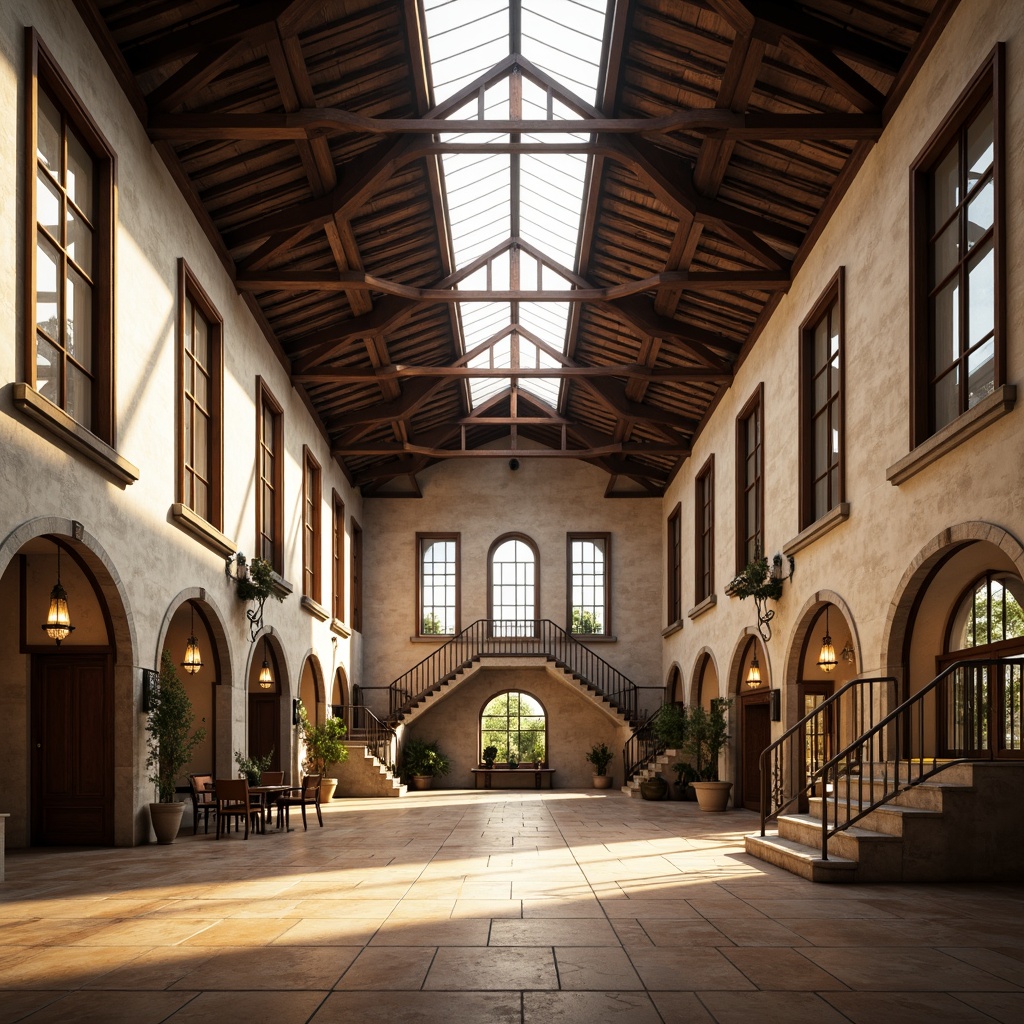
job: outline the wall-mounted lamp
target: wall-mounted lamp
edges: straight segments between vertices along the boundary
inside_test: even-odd
[[[853,664],[855,659],[855,652],[852,646],[852,639],[848,638],[844,647],[840,653],[840,656],[845,663]]]
[[[829,606],[826,604],[826,629],[819,654],[819,658],[817,664],[822,671],[827,673],[832,671],[837,667],[837,662],[835,652],[829,632],[828,620]]]
[[[759,664],[757,657],[756,646],[753,655],[746,678],[746,683],[749,688],[754,689],[760,687],[762,681]]]
[[[186,673],[194,675],[202,669],[203,665],[200,650],[194,629],[194,606],[190,601],[191,617],[190,635],[188,639],[182,664]]]
[[[45,630],[49,638],[55,640],[58,647],[70,634],[75,628],[70,622],[67,600],[67,594],[61,584],[60,575],[60,545],[55,541],[57,549],[57,581],[51,591],[49,607],[45,624],[41,627]]]
[[[266,690],[270,689],[274,683],[272,672],[267,659],[266,639],[264,636],[264,657],[258,678],[259,685],[261,689]]]

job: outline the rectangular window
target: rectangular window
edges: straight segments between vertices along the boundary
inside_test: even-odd
[[[27,316],[25,372],[30,385],[43,397],[110,445],[114,445],[113,344],[112,316],[114,173],[114,154],[36,33],[27,31],[27,61],[29,72],[26,121],[29,133],[26,208],[31,258],[26,261],[26,309],[35,311]]]
[[[419,589],[416,631],[418,635],[455,635],[459,630],[459,547],[460,535],[456,534],[417,535]]]
[[[741,412],[737,420],[737,573],[757,557],[764,555],[763,516],[764,512],[763,475],[763,382],[758,387]]]
[[[345,506],[336,490],[332,490],[333,512],[332,575],[333,582],[332,599],[332,617],[339,622],[343,622],[345,618],[344,610],[345,578]]]
[[[695,576],[695,603],[699,604],[714,593],[714,455],[708,458],[695,483],[695,547],[694,554]]]
[[[801,529],[808,527],[844,501],[843,450],[844,446],[844,377],[843,372],[844,274],[841,268],[801,327],[801,386],[800,491]]]
[[[257,378],[257,434],[258,484],[256,498],[257,536],[257,555],[272,566],[279,574],[283,573],[283,411],[261,378]]]
[[[362,632],[362,550],[363,536],[361,528],[353,517],[351,523],[351,628],[358,632]]]
[[[568,534],[569,598],[569,629],[573,634],[606,636],[611,634],[610,615],[610,534],[581,534]]]
[[[667,580],[667,609],[669,625],[679,622],[682,618],[681,575],[682,550],[681,539],[681,507],[678,503],[668,519],[667,549],[668,553]]]
[[[178,284],[179,296],[179,423],[178,430],[179,452],[178,500],[217,529],[222,527],[222,459],[223,323],[211,301],[199,284],[184,259],[180,259]]]
[[[1004,258],[1001,240],[1004,203],[1003,178],[1003,97],[1002,50],[1001,46],[969,86],[948,118],[915,163],[912,172],[913,256],[913,445],[919,444],[986,398],[1005,382]]]
[[[319,604],[321,598],[321,572],[320,563],[321,541],[321,466],[312,454],[308,446],[303,445],[303,594]]]

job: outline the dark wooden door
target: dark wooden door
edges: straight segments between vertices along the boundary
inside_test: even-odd
[[[32,800],[32,840],[35,845],[112,846],[114,837],[113,676],[109,658],[104,655],[33,655],[32,660]]]
[[[273,751],[270,770],[280,770],[280,698],[277,694],[267,695],[251,693],[249,697],[249,756],[253,758],[262,757]]]
[[[759,764],[761,752],[771,743],[770,705],[766,693],[742,699],[742,744],[741,748],[742,756],[741,772],[742,788],[741,797],[744,808],[760,811],[760,769]]]

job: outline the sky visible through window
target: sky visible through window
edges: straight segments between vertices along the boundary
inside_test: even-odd
[[[435,103],[439,105],[484,74],[511,53],[510,10],[508,0],[424,0]],[[589,105],[595,105],[607,0],[521,0],[521,54]],[[456,271],[514,236],[512,157],[507,153],[444,154],[443,166]],[[570,271],[576,270],[583,192],[589,156],[553,153],[519,155],[518,237]],[[467,302],[458,304],[465,348],[471,367],[509,368],[515,366],[543,369],[559,363],[543,346],[565,354],[569,303],[519,303],[517,316],[509,302]],[[521,290],[568,289],[570,282],[523,251],[518,253]],[[510,290],[513,257],[507,252],[465,279],[459,288]],[[504,77],[485,90],[484,118],[504,120],[511,118],[509,79]],[[547,94],[531,82],[523,80],[522,119],[547,118]],[[557,378],[519,378],[520,388],[555,408],[561,387]],[[475,408],[509,387],[508,379],[469,379],[471,403]],[[588,142],[589,135],[523,134],[521,142]],[[479,117],[479,96],[475,94],[447,116],[465,121]],[[509,141],[508,135],[450,134],[442,141],[479,143]],[[555,99],[552,115],[559,120],[577,116]]]

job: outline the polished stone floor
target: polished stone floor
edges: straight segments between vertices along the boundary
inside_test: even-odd
[[[649,803],[614,792],[437,791],[392,800],[336,800],[325,814],[325,827],[249,838],[182,835],[173,846],[114,850],[8,851],[6,883],[0,884],[0,1024],[16,1021],[113,1024],[206,1022],[487,1024],[671,1024],[784,1022],[788,1024],[1024,1022],[1024,886],[815,886],[745,855],[741,838],[757,824],[749,811],[705,816],[691,803]]]

